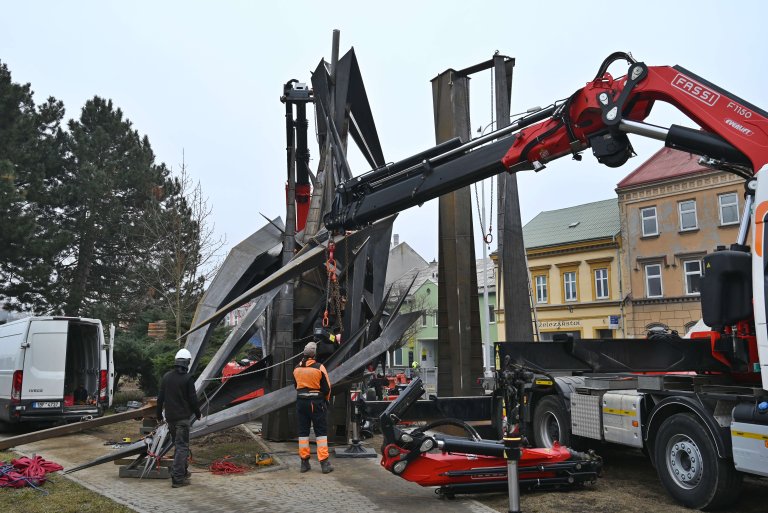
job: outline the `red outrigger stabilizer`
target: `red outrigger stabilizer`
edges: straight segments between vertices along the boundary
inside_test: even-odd
[[[478,436],[474,429],[460,421],[453,420],[439,421],[411,431],[406,431],[396,426],[404,413],[425,392],[420,378],[415,378],[393,403],[382,413],[379,420],[384,438],[381,465],[392,473],[422,486],[436,486],[438,494],[449,496],[456,494],[502,491],[507,489],[507,460],[503,441],[484,440]],[[565,488],[595,482],[601,472],[602,460],[593,453],[581,453],[559,445],[550,448],[522,448],[518,465],[518,475],[521,488]],[[468,437],[464,438],[430,433],[430,429],[441,424],[459,425],[467,431]]]

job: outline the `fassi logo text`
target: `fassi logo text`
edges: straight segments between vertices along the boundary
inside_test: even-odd
[[[683,91],[709,106],[714,106],[720,97],[720,94],[694,81],[682,74],[678,74],[672,81],[673,86]]]

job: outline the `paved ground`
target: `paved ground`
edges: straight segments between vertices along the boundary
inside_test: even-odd
[[[453,501],[440,501],[431,489],[426,489],[405,481],[380,468],[379,458],[353,459],[332,458],[335,472],[323,476],[313,454],[313,467],[311,472],[303,474],[298,473],[299,459],[295,454],[294,444],[271,443],[270,448],[281,465],[266,472],[254,472],[242,475],[218,476],[205,472],[193,473],[192,486],[172,490],[168,480],[146,480],[118,478],[118,466],[108,463],[67,475],[84,486],[140,512],[189,513],[197,512],[290,513],[306,510],[308,505],[313,509],[335,513],[382,512],[429,512],[438,510],[442,513],[461,512],[489,513],[496,511],[470,499],[460,499]],[[35,453],[63,465],[65,469],[92,460],[109,450],[101,440],[85,433],[37,442],[14,449],[25,454]]]

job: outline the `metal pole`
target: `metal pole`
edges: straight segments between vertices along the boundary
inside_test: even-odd
[[[483,338],[483,364],[485,377],[490,377],[492,374],[490,366],[490,333],[489,310],[488,278],[487,275],[487,245],[484,238],[486,234],[482,234],[483,240],[483,272],[484,300],[485,310],[483,314],[484,323]],[[486,227],[485,196],[484,180],[481,185],[482,191],[482,226]]]
[[[520,489],[518,471],[518,463],[521,457],[521,447],[522,439],[518,436],[505,436],[504,440],[505,450],[505,456],[507,459],[507,475],[509,502],[508,509],[508,513],[521,513],[520,504]]]
[[[509,505],[508,509],[509,513],[520,513],[520,491],[518,477],[518,461],[510,459],[507,464],[508,485],[509,497]]]
[[[340,43],[340,29],[334,29],[332,35],[332,47],[331,68],[330,72],[333,85],[335,84],[336,78],[336,69],[338,64]],[[336,103],[332,99],[332,104]]]

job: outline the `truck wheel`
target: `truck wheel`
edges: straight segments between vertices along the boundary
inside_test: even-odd
[[[657,473],[663,486],[672,497],[687,507],[695,509],[717,509],[735,501],[739,494],[743,475],[735,470],[732,461],[718,458],[715,443],[706,428],[690,413],[680,413],[671,416],[663,422],[657,433],[653,449],[655,457]]]
[[[562,402],[557,396],[550,395],[541,399],[536,406],[533,419],[533,436],[536,447],[552,447],[556,441],[565,446],[569,446],[571,441],[570,432],[570,424],[569,415],[565,407]]]

